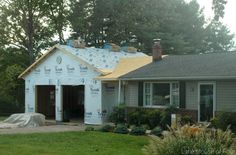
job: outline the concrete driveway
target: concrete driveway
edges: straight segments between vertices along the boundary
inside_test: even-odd
[[[37,133],[41,133],[54,132],[58,132],[75,131],[84,131],[86,125],[78,123],[80,124],[64,124],[58,125],[52,124],[44,126],[32,128],[16,128],[4,129],[0,129],[0,134],[20,134]]]

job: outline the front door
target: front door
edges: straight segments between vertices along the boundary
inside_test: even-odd
[[[215,98],[215,84],[213,83],[199,83],[199,99],[198,118],[199,122],[209,122],[211,118],[215,117],[214,116],[214,112]]]

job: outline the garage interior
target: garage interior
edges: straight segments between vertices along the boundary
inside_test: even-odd
[[[55,119],[55,86],[43,85],[38,85],[37,87],[36,85],[37,97],[36,96],[37,105],[36,103],[37,108],[36,108],[38,113],[44,114],[46,117],[46,119]]]
[[[84,120],[84,85],[78,85],[74,86],[70,85],[63,85],[63,121],[66,122],[77,120],[82,121],[80,120]]]

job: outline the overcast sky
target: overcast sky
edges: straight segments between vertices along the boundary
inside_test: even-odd
[[[225,7],[225,15],[223,21],[223,23],[227,25],[231,31],[232,33],[236,34],[236,16],[235,18],[236,14],[236,0],[228,0],[228,2]],[[211,7],[212,7],[211,2],[212,4],[212,0],[197,0],[200,5],[205,8],[204,11],[204,12],[207,18],[208,16],[209,18],[213,16],[213,13]],[[234,40],[236,41],[236,35]]]

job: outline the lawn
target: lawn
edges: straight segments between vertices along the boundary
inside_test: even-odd
[[[143,146],[148,144],[148,137],[142,136],[135,136],[118,134],[97,132],[66,132],[62,133],[51,133],[29,134],[5,135],[0,135],[0,155],[14,155],[18,154],[23,155],[81,155],[141,155],[143,154],[142,150]]]

